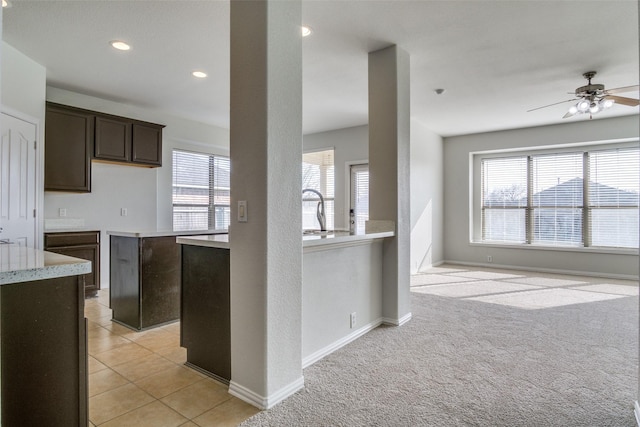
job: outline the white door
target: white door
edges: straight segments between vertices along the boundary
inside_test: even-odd
[[[0,116],[1,120],[0,129],[1,133],[0,144],[0,239],[9,241],[23,246],[36,247],[36,220],[35,216],[36,196],[36,125],[20,119],[3,112]]]

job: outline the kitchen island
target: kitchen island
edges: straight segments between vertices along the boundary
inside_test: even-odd
[[[325,235],[315,234],[303,236],[303,301],[302,312],[303,366],[307,366],[382,323],[382,254],[384,238],[394,236],[394,232],[382,232],[353,235],[348,232],[336,232]],[[200,370],[226,383],[231,380],[230,291],[229,262],[231,250],[228,235],[214,236],[183,236],[176,239],[182,246],[182,284],[181,345],[187,349],[187,364]]]
[[[113,314],[112,321],[138,331],[152,328],[176,321],[180,318],[180,287],[181,257],[180,246],[176,242],[176,236],[226,233],[226,230],[174,231],[155,230],[138,232],[124,231],[107,231],[110,238],[110,304]]]
[[[91,262],[67,256],[14,245],[0,245],[0,319],[1,401],[2,425],[11,426],[25,425],[68,426],[84,426],[88,425],[87,400],[87,364],[86,327],[84,315],[84,283],[82,276],[91,272]]]

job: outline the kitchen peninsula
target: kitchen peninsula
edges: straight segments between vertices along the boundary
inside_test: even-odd
[[[159,231],[134,232],[126,231],[107,231],[110,238],[110,304],[113,314],[113,321],[135,330],[144,330],[175,321],[180,318],[180,284],[181,260],[180,245],[176,244],[176,236],[226,233],[226,230],[170,231]]]
[[[338,231],[324,235],[303,235],[303,298],[302,313],[303,367],[308,366],[335,350],[381,324],[382,320],[382,251],[385,238],[394,236],[394,232],[388,231],[352,235],[348,232]],[[187,364],[229,384],[231,371],[230,334],[230,268],[229,263],[231,250],[228,235],[210,236],[180,236],[176,240],[182,247],[182,288],[181,345],[187,349]]]
[[[0,249],[0,301],[1,333],[0,356],[1,361],[2,425],[86,426],[88,422],[87,413],[87,370],[86,326],[84,315],[84,286],[83,275],[91,272],[91,261],[9,244],[1,244]]]

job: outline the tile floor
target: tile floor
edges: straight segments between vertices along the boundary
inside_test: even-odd
[[[141,427],[147,426],[164,427],[182,426],[186,427],[235,426],[258,412],[256,408],[227,393],[227,386],[183,365],[186,360],[186,349],[179,347],[179,322],[141,332],[136,332],[111,321],[111,311],[108,306],[109,290],[100,290],[98,297],[85,300],[85,315],[88,320],[88,352],[89,426],[120,427],[130,426]]]

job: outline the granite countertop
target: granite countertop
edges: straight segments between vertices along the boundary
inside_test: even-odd
[[[71,257],[59,254],[11,244],[0,244],[0,285],[4,285],[23,282],[91,273],[91,262],[86,260]]]
[[[108,235],[124,237],[144,238],[145,237],[159,237],[182,236],[204,235],[223,234],[227,234],[229,230],[220,229],[216,230],[194,230],[188,231],[160,230],[138,231],[107,231]]]
[[[320,247],[328,249],[334,246],[347,246],[357,244],[366,243],[373,240],[389,237],[393,237],[396,234],[392,231],[373,232],[360,234],[351,234],[347,231],[335,231],[325,235],[302,235],[303,249]],[[222,235],[207,235],[181,236],[176,239],[177,243],[182,244],[219,248],[226,249],[230,249],[229,238],[228,234]]]

